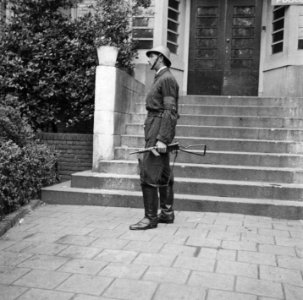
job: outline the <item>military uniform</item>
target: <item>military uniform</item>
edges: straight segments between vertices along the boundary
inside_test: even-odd
[[[168,49],[161,46],[147,52],[147,56],[153,53],[166,59],[166,66],[160,67],[157,72],[152,86],[146,97],[146,104],[147,116],[144,123],[145,145],[146,148],[156,146],[156,144],[161,142],[166,145],[170,144],[174,140],[178,115],[178,101],[179,87],[176,80],[169,70],[170,62]],[[145,214],[144,218],[136,224],[130,226],[130,230],[143,230],[157,227],[158,222],[172,223],[174,221],[173,204],[174,200],[173,189],[173,175],[170,168],[170,160],[169,153],[160,153],[159,157],[150,152],[146,152],[139,160],[141,186],[143,195]],[[160,200],[161,214],[157,216],[159,198],[158,192],[159,190]],[[155,60],[154,65],[156,64],[157,60]]]
[[[157,139],[168,145],[173,141],[178,117],[178,98],[179,88],[178,84],[168,68],[166,68],[161,70],[155,77],[154,82],[146,98],[146,103],[147,117],[144,124],[145,142],[145,148],[156,146]],[[172,178],[169,165],[169,153],[164,153],[157,157],[151,152],[146,152],[140,164],[140,171],[141,184],[157,187],[166,185],[172,181]]]

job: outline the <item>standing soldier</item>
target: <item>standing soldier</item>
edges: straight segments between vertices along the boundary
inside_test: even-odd
[[[145,147],[156,147],[158,152],[153,153],[149,152],[143,154],[143,159],[139,159],[140,174],[140,178],[143,196],[145,214],[144,218],[137,223],[130,226],[130,230],[144,230],[157,227],[157,223],[173,223],[174,219],[173,202],[174,202],[173,183],[173,175],[170,167],[169,154],[167,151],[167,145],[171,143],[174,139],[178,115],[178,101],[179,87],[177,81],[171,73],[169,69],[171,65],[169,49],[163,46],[158,46],[146,52],[151,69],[156,71],[154,82],[146,98],[146,104],[147,116],[144,124],[145,142]],[[161,214],[157,215],[158,208],[158,191],[159,189]]]

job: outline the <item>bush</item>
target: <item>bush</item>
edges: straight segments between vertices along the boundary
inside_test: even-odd
[[[6,107],[0,106],[0,138],[1,142],[0,149],[0,212],[6,214],[27,203],[34,198],[40,197],[41,187],[55,183],[57,178],[57,173],[56,166],[57,162],[56,153],[50,149],[45,145],[34,139],[33,132],[27,123],[25,118],[21,118],[19,111],[10,106]]]
[[[93,119],[94,109],[95,68],[98,63],[96,49],[96,40],[102,33],[106,34],[106,38],[112,36],[119,49],[118,61],[117,66],[131,72],[134,66],[132,62],[136,52],[130,37],[131,32],[128,27],[130,9],[119,6],[122,2],[126,5],[127,1],[123,0],[96,0],[99,15],[87,15],[79,19],[73,20],[61,9],[70,7],[81,1],[75,0],[9,0],[12,13],[8,23],[4,25],[0,37],[0,96],[0,103],[8,95],[12,95],[18,98],[20,111],[27,116],[34,130],[40,129],[45,130],[52,127],[54,132],[58,123],[62,123],[68,126]],[[144,0],[137,0],[136,5],[148,5],[150,1]],[[100,10],[107,8],[107,12],[103,15]],[[113,6],[117,6],[117,10],[109,10]]]

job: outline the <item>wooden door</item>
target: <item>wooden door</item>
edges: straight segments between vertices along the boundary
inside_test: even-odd
[[[191,10],[191,22],[188,79],[188,94],[221,95],[257,95],[258,91],[258,80],[259,68],[261,17],[262,1],[256,0],[193,0]]]

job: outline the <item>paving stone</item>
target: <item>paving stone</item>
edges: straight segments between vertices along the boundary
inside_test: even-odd
[[[251,227],[245,226],[241,227],[237,226],[227,226],[226,232],[233,233],[237,233],[239,234],[248,232],[253,233],[258,233],[258,228],[256,227]]]
[[[110,287],[106,291],[103,296],[111,298],[125,299],[130,300],[150,300],[155,291],[157,287],[156,283],[148,281],[137,280],[123,279],[116,279]]]
[[[5,266],[0,266],[0,284],[10,284],[22,276],[30,271],[30,269],[25,268],[21,268]]]
[[[280,298],[275,298],[269,297],[271,298],[267,297],[258,297],[258,300],[280,300]]]
[[[295,250],[298,258],[303,258],[303,246],[302,248],[300,247],[296,247],[296,249]]]
[[[252,233],[242,233],[241,236],[241,241],[256,242],[256,243],[269,244],[273,245],[275,244],[274,237],[272,236],[267,235],[263,235]]]
[[[281,284],[270,281],[265,280],[261,280],[245,277],[237,277],[236,284],[236,291],[247,293],[260,296],[273,297],[280,298],[278,299],[283,299],[283,293]]]
[[[210,224],[201,223],[197,225],[196,230],[203,232],[203,231],[218,232],[226,232],[227,225],[219,224],[214,224],[212,223]]]
[[[235,241],[239,241],[241,236],[239,233],[232,233],[224,231],[210,231],[207,236],[207,239],[216,240],[224,240]]]
[[[164,236],[169,237],[174,235],[179,228],[179,226],[171,226],[174,224],[165,224],[159,223],[158,226],[157,231],[153,231],[154,236]]]
[[[155,281],[161,283],[168,282],[178,284],[185,284],[185,283],[189,276],[190,271],[186,269],[178,268],[173,268],[157,266],[151,266],[144,275],[143,279],[146,280]]]
[[[125,241],[128,243],[124,248],[124,250],[132,250],[138,252],[156,253],[160,251],[164,244],[162,242],[158,242],[152,241],[154,242],[140,241]]]
[[[16,241],[12,240],[5,240],[0,238],[0,251],[4,249],[6,249],[10,247],[16,243]]]
[[[55,255],[57,254],[68,247],[68,245],[64,245],[53,243],[43,243],[45,244],[33,245],[30,247],[23,250],[23,252],[36,254]]]
[[[91,245],[93,247],[105,249],[112,249],[119,250],[126,246],[129,242],[128,240],[122,240],[115,238],[98,238],[98,239],[94,241]]]
[[[278,259],[278,266],[284,268],[292,269],[303,270],[303,259],[301,258],[292,257],[286,256],[278,256],[277,261]]]
[[[205,247],[216,248],[220,246],[221,244],[221,240],[215,239],[204,238],[198,237],[189,237],[185,244],[187,245],[194,246]]]
[[[187,239],[189,237],[185,236],[178,236],[174,235],[170,236],[164,235],[156,235],[152,238],[151,242],[167,243],[172,244],[178,244],[183,245]]]
[[[285,230],[266,229],[259,229],[259,233],[260,235],[273,236],[286,238],[290,237],[290,235],[289,231]]]
[[[266,253],[255,252],[245,251],[239,251],[237,260],[240,262],[246,262],[250,263],[257,264],[271,265],[276,266],[276,259],[274,255]]]
[[[129,263],[133,261],[134,259],[138,254],[138,253],[134,251],[118,250],[104,249],[99,255],[94,258],[96,260],[108,262],[118,262]]]
[[[295,247],[295,246],[299,247],[303,247],[303,239],[293,238],[288,238],[276,237],[276,244],[280,246],[286,246],[290,247],[291,246]]]
[[[55,270],[59,268],[61,266],[68,261],[68,258],[55,256],[45,255],[34,255],[22,263],[18,265],[18,267],[22,267],[34,269]]]
[[[148,265],[153,266],[171,266],[176,257],[175,255],[153,254],[155,253],[141,253],[134,261],[133,263],[136,264]]]
[[[67,279],[70,275],[71,274],[60,272],[41,270],[32,270],[32,271],[28,273],[18,280],[14,282],[15,285],[29,287],[38,288],[53,289],[62,282]]]
[[[112,278],[108,278],[100,276],[87,275],[81,274],[75,274],[70,277],[64,282],[56,288],[57,290],[70,292],[77,293],[81,293],[91,295],[95,295],[99,296],[111,283],[113,280]]]
[[[82,236],[87,235],[93,231],[94,229],[95,231],[95,227],[84,227],[80,228],[77,226],[65,226],[61,229],[61,233],[65,235],[73,235]]]
[[[257,296],[240,293],[231,292],[214,290],[209,290],[207,300],[228,300],[226,299],[235,300],[257,300]]]
[[[30,289],[30,290],[26,292],[21,296],[17,299],[20,300],[33,300],[37,299],[50,300],[55,300],[53,299],[60,300],[67,300],[72,299],[72,298],[74,294],[72,293],[70,293],[55,291],[40,289]]]
[[[139,279],[141,277],[148,267],[149,266],[143,265],[130,264],[118,263],[109,263],[104,269],[103,268],[99,274],[99,275],[104,276],[106,276],[118,278]]]
[[[198,256],[198,257],[211,259],[220,260],[235,261],[236,259],[236,250],[217,249],[205,248],[201,248],[199,253]]]
[[[108,263],[94,260],[78,259],[72,259],[67,262],[57,270],[59,271],[71,273],[87,274],[94,275],[98,273],[101,269],[105,267]]]
[[[232,291],[233,289],[235,277],[233,275],[229,275],[213,273],[197,271],[193,271],[191,274],[190,279],[189,277],[188,285],[195,286],[201,286],[204,288],[209,288]]]
[[[303,239],[303,228],[302,230],[294,231],[290,231],[290,234],[292,238],[301,239]]]
[[[0,254],[0,265],[5,266],[15,266],[19,264],[32,256],[32,254],[24,253],[17,253],[5,251],[1,251]]]
[[[27,289],[28,288],[3,285],[0,284],[0,299],[5,300],[14,300],[19,296],[24,293]]]
[[[56,243],[62,244],[66,244],[80,246],[89,246],[91,243],[97,239],[95,237],[85,236],[69,235],[67,235],[63,237],[56,241]]]
[[[291,284],[301,286],[303,287],[303,280],[301,274],[299,270],[292,270],[288,269],[269,266],[261,265],[260,268],[260,279],[282,282]]]
[[[184,268],[192,270],[199,270],[203,271],[212,272],[214,269],[215,264],[215,260],[211,259],[207,259],[181,256],[177,258],[178,259],[174,262],[173,266],[176,267]]]
[[[245,227],[254,228],[271,229],[273,228],[273,225],[271,220],[266,221],[266,220],[255,222],[252,221],[252,222],[245,220],[244,221],[244,222],[243,226]]]
[[[18,241],[16,244],[16,242],[11,246],[5,249],[5,251],[14,252],[25,252],[26,250],[27,249],[34,246],[32,242],[28,241]]]
[[[303,290],[303,288],[301,287],[294,286],[290,285],[286,285],[284,286],[286,298],[288,300],[302,300]]]
[[[78,258],[89,259],[94,257],[103,250],[99,249],[101,248],[88,247],[76,246],[70,245],[72,246],[69,246],[65,249],[57,254],[59,256],[67,257],[72,258]]]
[[[161,249],[160,253],[162,254],[173,255],[185,256],[188,256],[193,257],[197,250],[198,250],[197,247],[188,246],[182,245],[167,244]]]
[[[174,284],[164,283],[165,284],[161,284],[154,297],[153,300],[201,300],[205,299],[206,293],[205,289],[203,287],[199,286],[196,287],[183,285],[178,285]]]
[[[244,276],[248,277],[257,278],[258,276],[258,266],[255,264],[251,264],[238,262],[222,261],[218,261],[216,269],[216,273],[231,274],[238,276]]]
[[[260,244],[259,247],[259,252],[268,253],[268,254],[277,255],[294,256],[296,256],[296,253],[294,247],[289,247],[272,245],[268,245]]]
[[[125,229],[121,230],[116,229],[112,230],[102,229],[96,229],[92,231],[87,235],[90,236],[98,238],[117,238],[123,234],[125,234],[126,230]]]
[[[223,249],[240,250],[253,251],[257,251],[257,245],[255,242],[245,241],[237,241],[239,242],[231,241],[223,241],[222,243],[222,247]]]
[[[286,223],[288,222],[283,222],[285,223],[273,223],[273,229],[282,230],[287,230],[285,231],[290,230],[288,231],[293,230],[299,231],[297,230],[302,230],[302,226],[300,225],[294,226],[296,225],[290,225]]]
[[[175,236],[190,237],[194,237],[205,238],[209,231],[208,229],[204,229],[198,230],[200,229],[194,229],[180,228],[176,231]]]
[[[156,232],[154,233],[147,233],[150,231],[129,231],[129,229],[126,233],[120,236],[120,239],[132,240],[141,241],[151,241],[151,240],[156,234]],[[153,231],[155,231],[158,229],[153,229]]]
[[[110,298],[94,296],[82,294],[78,294],[72,299],[75,300],[113,300],[113,298],[110,299]]]

